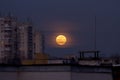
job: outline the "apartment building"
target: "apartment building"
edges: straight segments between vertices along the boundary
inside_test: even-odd
[[[11,61],[14,57],[14,56],[17,52],[17,42],[16,44],[17,40],[16,31],[17,25],[16,27],[16,22],[15,18],[8,16],[6,17],[1,17],[0,20],[0,62],[6,63],[7,62]]]
[[[18,27],[18,34],[16,34],[20,37],[18,37],[19,39],[18,44],[18,48],[21,60],[22,59],[32,59],[33,57],[34,50],[33,49],[33,29],[31,24],[29,23],[21,23],[23,24],[19,24]]]

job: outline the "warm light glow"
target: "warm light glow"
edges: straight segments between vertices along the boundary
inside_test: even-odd
[[[67,38],[63,35],[58,35],[56,38],[56,43],[59,45],[65,45],[66,41],[67,43]]]

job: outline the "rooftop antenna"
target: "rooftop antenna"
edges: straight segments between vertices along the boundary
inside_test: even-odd
[[[2,14],[0,10],[0,17],[2,17]]]
[[[96,51],[96,17],[95,15],[95,20],[94,31],[95,31],[94,36],[94,48]]]

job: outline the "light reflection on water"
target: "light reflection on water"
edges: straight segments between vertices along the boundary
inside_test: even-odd
[[[112,75],[109,73],[79,73],[77,72],[78,73],[74,72],[70,73],[72,72],[0,72],[0,80],[112,80]]]
[[[3,67],[0,67],[0,80],[112,80],[112,76],[111,69],[109,68],[104,68],[100,67],[102,68],[94,67],[87,67],[83,66],[85,67],[71,66],[28,66],[30,67],[26,66],[22,66],[24,67],[17,68],[11,67],[7,68]]]

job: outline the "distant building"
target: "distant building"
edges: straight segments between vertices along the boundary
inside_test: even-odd
[[[15,57],[13,56],[17,54],[17,48],[16,50],[17,46],[17,45],[16,41],[17,43],[16,31],[17,25],[16,27],[16,22],[15,18],[9,16],[7,17],[0,17],[0,62],[5,63],[9,62]]]
[[[27,23],[22,23],[24,24],[19,24],[18,29],[18,37],[19,35],[18,45],[20,57],[22,59],[32,59],[33,57],[33,52],[34,54],[33,49],[33,29],[31,24]]]
[[[23,65],[35,65],[44,64],[48,64],[48,55],[46,54],[37,53],[34,55],[34,59],[30,60],[22,60],[21,63]]]
[[[33,36],[34,40],[34,51],[35,55],[37,53],[44,53],[44,35],[41,33],[37,31],[34,31],[34,38]]]
[[[22,60],[31,60],[35,59],[35,56],[38,55],[43,55],[44,51],[44,37],[40,32],[36,32],[33,28],[33,26],[30,22],[22,23],[18,23],[14,17],[8,16],[6,17],[0,17],[0,63],[12,63],[17,62],[15,61],[19,59]]]

